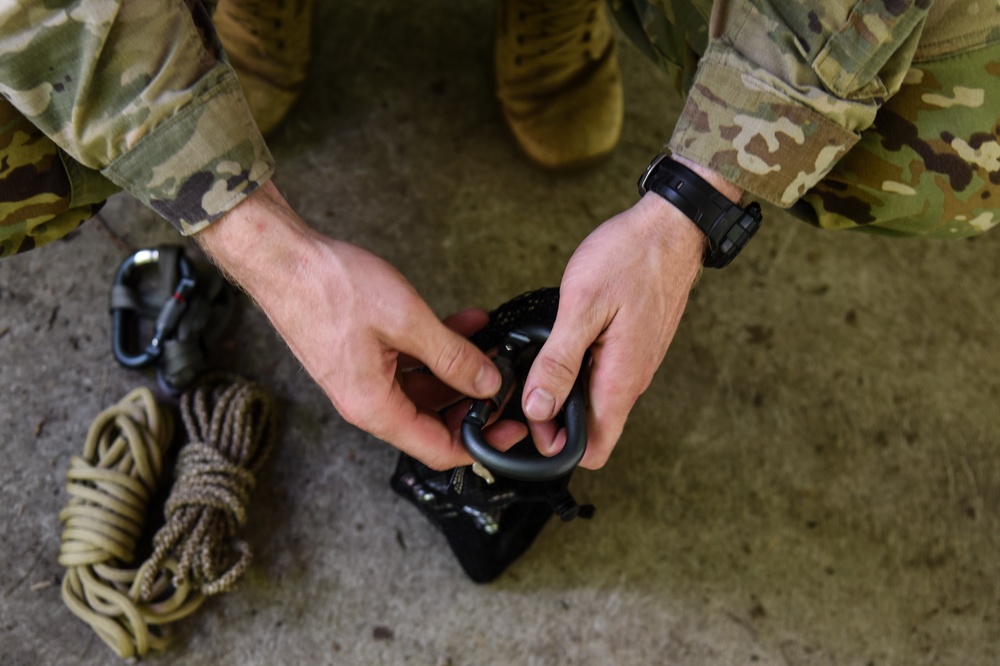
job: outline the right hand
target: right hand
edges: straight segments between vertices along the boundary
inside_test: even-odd
[[[461,334],[444,325],[401,274],[388,263],[363,249],[325,237],[306,226],[269,182],[223,217],[195,236],[210,255],[256,301],[305,368],[346,420],[436,469],[447,469],[472,462],[461,444],[455,424],[445,422],[429,404],[414,402],[403,388],[402,371],[410,358],[418,360],[439,380],[461,394],[486,399],[500,389],[500,375],[491,361]],[[503,449],[517,441],[521,430],[501,427],[488,434],[491,443]],[[457,328],[469,327],[468,316],[458,318]]]

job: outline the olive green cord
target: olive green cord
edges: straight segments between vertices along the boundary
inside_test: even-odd
[[[166,574],[158,576],[149,603],[140,603],[138,587],[139,569],[133,568],[137,544],[143,532],[148,503],[162,481],[164,459],[173,436],[173,418],[157,404],[149,389],[141,388],[131,392],[117,404],[102,412],[90,426],[82,457],[72,457],[67,475],[67,490],[72,499],[58,516],[63,525],[59,563],[68,569],[62,584],[62,597],[68,608],[88,624],[121,657],[141,656],[151,649],[162,649],[170,641],[170,630],[165,624],[194,611],[204,599],[187,587],[172,587]]]
[[[144,530],[149,501],[163,481],[165,456],[173,436],[173,420],[145,388],[137,389],[94,419],[81,457],[71,458],[67,487],[71,499],[59,516],[63,529],[59,563],[67,569],[61,589],[66,607],[87,623],[121,658],[141,657],[151,650],[165,650],[172,637],[170,624],[195,612],[207,596],[232,589],[250,564],[250,548],[240,540],[228,545],[246,519],[246,508],[255,475],[275,440],[271,398],[260,386],[236,376],[217,376],[181,396],[182,415],[190,442],[179,452],[175,483],[166,502],[167,523],[153,536],[154,555],[135,568],[137,546]]]

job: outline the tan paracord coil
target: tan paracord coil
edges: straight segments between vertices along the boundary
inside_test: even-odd
[[[148,389],[135,390],[96,418],[90,429],[82,457],[73,457],[67,476],[70,501],[59,517],[63,526],[59,563],[68,569],[62,585],[63,600],[72,612],[85,621],[120,657],[131,658],[168,647],[171,637],[170,624],[195,612],[207,596],[231,589],[249,566],[250,552],[245,542],[235,542],[230,550],[230,541],[246,520],[246,507],[256,474],[273,444],[275,434],[270,396],[258,385],[236,376],[215,376],[183,395],[180,403],[189,441],[179,452],[175,483],[166,502],[167,523],[153,536],[154,555],[135,568],[136,549],[144,530],[148,502],[162,482],[164,459],[172,438],[173,424],[169,412],[159,406]]]

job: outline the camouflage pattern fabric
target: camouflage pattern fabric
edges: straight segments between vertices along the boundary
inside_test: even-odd
[[[0,5],[0,95],[10,103],[0,113],[0,241],[4,255],[35,246],[69,231],[117,186],[137,197],[186,234],[195,233],[236,205],[270,177],[275,165],[246,105],[234,72],[225,60],[204,5],[196,0],[81,0],[71,1],[9,0]],[[30,181],[38,187],[33,193],[25,189]]]
[[[1000,4],[992,0],[832,0],[828,2],[745,0],[611,0],[611,7],[627,35],[677,79],[679,89],[688,99],[668,147],[674,152],[711,167],[755,196],[785,208],[823,228],[851,228],[899,235],[964,236],[982,232],[999,222],[1000,172]]]
[[[65,162],[57,146],[4,99],[0,98],[0,201],[0,257],[23,251],[65,236],[97,212],[106,197],[118,188],[95,172],[85,173],[82,166],[74,178],[66,167],[75,163],[67,157]],[[76,188],[77,196],[73,197],[74,181],[80,182],[92,178],[92,187]]]
[[[795,205],[792,212],[813,224],[830,229],[854,229],[900,236],[964,237],[983,232],[1000,223],[1000,44],[939,60],[917,63],[909,70],[900,91],[881,108],[872,127],[825,178]]]
[[[995,0],[829,0],[610,0],[621,25],[649,56],[674,73],[687,101],[668,148],[715,169],[753,195],[787,208],[825,228],[855,228],[907,235],[965,236],[986,230],[1000,221],[995,202],[1000,198],[1000,6]],[[61,237],[87,217],[116,186],[126,189],[189,235],[226,212],[270,177],[274,166],[210,25],[206,4],[193,0],[80,0],[61,3],[19,0],[0,5],[0,94],[10,102],[0,113],[0,256]]]

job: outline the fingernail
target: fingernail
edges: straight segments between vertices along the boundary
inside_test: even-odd
[[[536,421],[545,421],[552,419],[555,403],[554,398],[546,391],[540,388],[535,388],[529,395],[525,407],[525,412],[529,419]]]
[[[474,386],[480,395],[494,395],[500,390],[501,378],[499,372],[493,364],[491,363],[482,365],[474,381]]]

